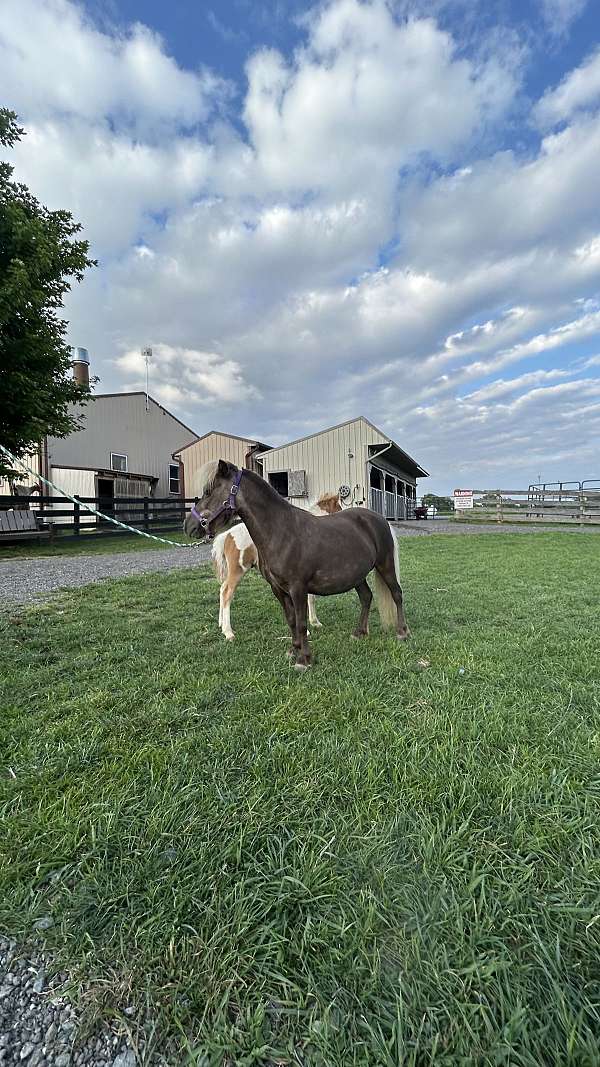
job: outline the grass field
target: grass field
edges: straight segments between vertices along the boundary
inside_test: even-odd
[[[159,1021],[161,1039],[172,1041],[172,1063],[256,1065],[295,1064],[313,1067],[427,1065],[597,1065],[600,1027],[600,564],[596,536],[556,534],[408,538],[400,547],[411,641],[404,647],[381,635],[375,621],[370,641],[349,641],[357,609],[354,594],[319,603],[324,630],[313,637],[318,665],[302,677],[288,668],[280,609],[259,576],[244,580],[232,611],[236,642],[228,646],[217,632],[217,584],[208,571],[122,580],[75,592],[2,621],[3,687],[0,727],[0,926],[25,939],[42,915],[55,921],[45,935],[58,960],[90,983],[87,1003],[108,1014],[133,1004]]]

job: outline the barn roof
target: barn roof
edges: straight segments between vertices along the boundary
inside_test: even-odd
[[[174,455],[179,455],[180,453],[213,435],[224,437],[242,442],[262,449],[266,452],[271,450],[270,446],[265,443],[249,437],[243,437],[222,431],[212,429],[177,451]]]
[[[386,453],[390,459],[394,458],[398,466],[402,466],[416,477],[428,477],[428,473],[411,456],[386,434],[374,425],[370,420],[363,416],[353,418],[310,434],[282,444],[266,451],[270,454],[289,447],[318,437],[330,432],[362,421],[377,434],[388,442],[388,449]],[[378,441],[371,446],[379,451],[387,446]]]

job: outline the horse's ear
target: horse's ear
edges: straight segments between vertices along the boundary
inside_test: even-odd
[[[229,474],[231,465],[227,462],[221,459],[220,458],[218,466],[218,472],[219,476],[223,477],[227,477]]]

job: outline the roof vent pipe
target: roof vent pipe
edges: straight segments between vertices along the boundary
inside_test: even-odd
[[[81,386],[89,386],[89,355],[87,349],[80,347],[72,347],[72,364],[74,380]]]

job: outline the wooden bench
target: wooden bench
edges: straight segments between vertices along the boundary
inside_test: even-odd
[[[51,529],[42,527],[38,522],[36,515],[33,511],[26,509],[0,511],[0,541],[8,541],[35,538],[41,543],[42,539],[51,537]]]

